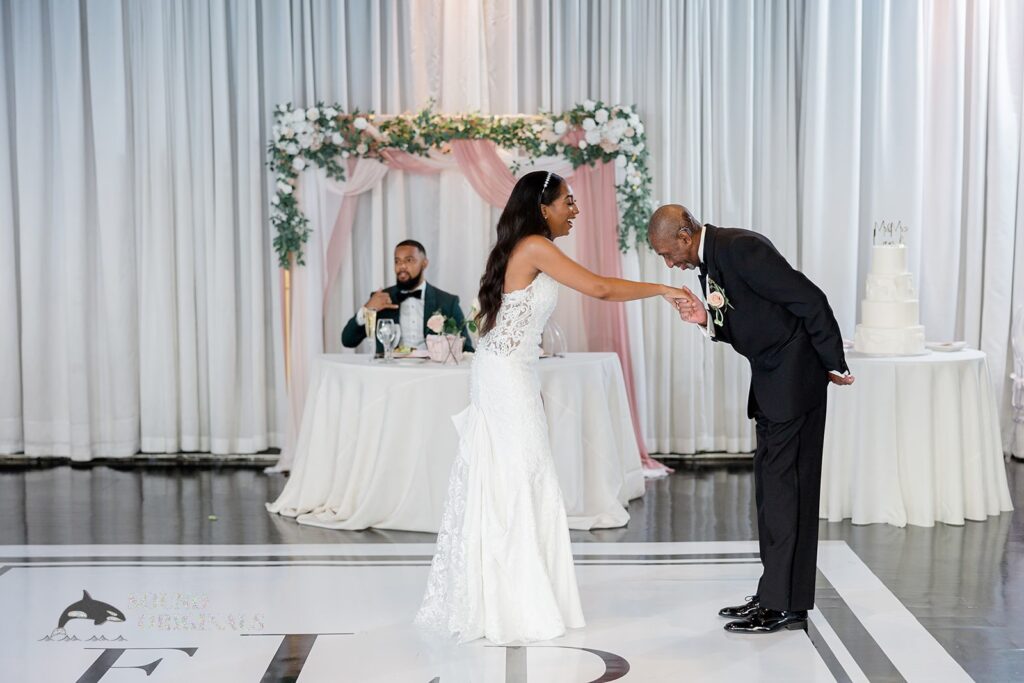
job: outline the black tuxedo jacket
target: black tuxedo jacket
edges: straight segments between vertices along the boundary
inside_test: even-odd
[[[752,373],[747,416],[754,417],[758,409],[771,421],[781,422],[794,419],[825,402],[829,371],[847,372],[840,329],[825,294],[803,274],[793,268],[765,236],[751,231],[705,225],[704,261],[699,279],[707,301],[709,279],[720,286],[732,307],[723,308],[723,325],[715,325],[712,308],[707,324],[715,327],[715,340],[728,343],[750,362]]]
[[[462,336],[466,337],[465,351],[473,351],[473,344],[463,328],[464,316],[459,304],[459,297],[443,291],[427,283],[424,288],[423,298],[424,302],[424,315],[423,326],[424,336],[432,333],[426,326],[427,320],[437,311],[448,317],[454,317],[462,330]],[[347,348],[357,347],[366,337],[365,327],[357,322],[354,315],[348,322],[342,332],[341,339],[343,346]],[[377,319],[390,319],[400,322],[400,309],[388,309],[377,312]],[[394,285],[383,290],[390,295],[392,302],[398,302],[399,287]],[[377,353],[383,353],[383,347],[377,339],[376,344]],[[403,344],[401,339],[399,345]]]

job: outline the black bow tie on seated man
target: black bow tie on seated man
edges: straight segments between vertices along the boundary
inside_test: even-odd
[[[399,305],[406,299],[411,298],[422,299],[422,289],[411,291],[399,291],[397,296]]]

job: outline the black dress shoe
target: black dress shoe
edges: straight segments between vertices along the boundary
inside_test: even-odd
[[[759,608],[755,613],[744,619],[730,622],[724,626],[725,630],[735,633],[773,633],[780,630],[807,630],[807,611],[782,611]]]
[[[719,612],[719,616],[735,619],[744,619],[754,614],[757,610],[759,606],[759,597],[756,595],[746,597],[747,602],[742,605],[722,607]]]

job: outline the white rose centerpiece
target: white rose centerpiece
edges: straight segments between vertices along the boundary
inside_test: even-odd
[[[457,364],[462,361],[466,338],[462,334],[462,329],[472,333],[476,332],[477,326],[474,316],[460,324],[454,317],[446,316],[440,311],[436,311],[427,319],[426,326],[434,334],[428,334],[426,339],[427,349],[431,360],[435,362]]]

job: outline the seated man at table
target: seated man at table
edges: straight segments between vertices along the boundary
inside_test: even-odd
[[[377,320],[392,319],[397,321],[401,330],[399,346],[414,349],[425,349],[428,330],[425,322],[437,311],[446,317],[454,318],[462,334],[466,339],[465,350],[473,351],[472,344],[464,328],[464,318],[457,296],[443,291],[425,282],[425,272],[429,263],[424,246],[415,240],[405,240],[396,246],[394,255],[395,285],[374,292],[363,307],[349,320],[342,333],[342,344],[347,348],[355,348],[366,338],[366,316],[368,311],[375,311]],[[376,343],[377,354],[384,351],[379,339]]]

